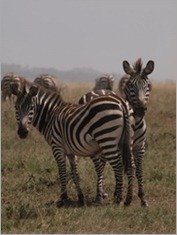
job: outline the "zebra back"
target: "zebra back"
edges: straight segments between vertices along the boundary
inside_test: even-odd
[[[94,90],[87,93],[80,98],[78,102],[80,104],[84,104],[93,99],[96,97],[103,95],[108,95],[113,94],[111,95],[116,95],[116,93],[110,90],[105,90],[101,89],[103,90]]]

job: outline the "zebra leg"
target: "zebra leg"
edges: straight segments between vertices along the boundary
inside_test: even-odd
[[[53,154],[57,163],[58,168],[59,172],[59,176],[61,188],[61,198],[56,201],[56,205],[57,207],[61,207],[65,205],[67,203],[68,199],[67,191],[66,187],[67,183],[66,178],[66,162],[65,155],[61,153],[60,149],[56,148],[53,148]]]
[[[81,189],[80,184],[80,180],[77,167],[77,163],[74,155],[69,155],[68,158],[70,163],[72,176],[74,182],[76,186],[76,188],[78,195],[78,202],[79,206],[83,206],[84,204],[84,196]]]
[[[103,175],[106,162],[104,158],[100,156],[95,156],[97,157],[93,157],[92,160],[94,164],[97,175],[97,193],[95,201],[100,204],[103,202],[103,198],[104,198],[106,194],[104,194],[103,187]]]
[[[129,206],[131,203],[133,196],[133,183],[135,175],[135,165],[133,155],[131,158],[130,166],[129,166],[127,171],[128,181],[128,187],[126,199],[124,203],[125,206]]]
[[[141,201],[141,206],[146,207],[148,207],[148,203],[145,198],[144,188],[143,181],[143,162],[144,150],[145,152],[144,148],[141,148],[138,152],[138,149],[135,154],[136,158],[135,156],[136,172],[136,176],[138,180],[138,195]]]
[[[119,205],[122,200],[123,183],[123,165],[121,159],[121,155],[119,152],[117,155],[113,156],[107,157],[107,159],[112,167],[114,171],[116,184],[115,187],[114,198],[114,202],[118,204]]]

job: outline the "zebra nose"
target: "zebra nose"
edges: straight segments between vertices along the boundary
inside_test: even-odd
[[[24,125],[19,125],[18,131],[17,132],[19,136],[19,137],[23,139],[27,137],[28,133],[28,129],[23,126]]]

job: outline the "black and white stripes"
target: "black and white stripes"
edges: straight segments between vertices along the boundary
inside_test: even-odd
[[[40,75],[34,79],[34,83],[36,83],[42,86],[47,89],[49,89],[53,91],[59,92],[60,91],[59,87],[57,83],[57,78],[48,74],[43,74],[41,75]]]
[[[119,204],[122,199],[123,175],[123,162],[126,171],[128,172],[130,187],[126,197],[131,197],[133,178],[134,174],[133,169],[133,159],[131,154],[130,139],[130,132],[129,113],[127,103],[122,99],[112,95],[98,97],[84,105],[77,105],[64,102],[58,94],[48,90],[44,90],[32,83],[28,92],[25,86],[20,90],[16,84],[11,86],[14,94],[18,97],[15,105],[18,124],[18,133],[21,138],[27,137],[28,131],[28,126],[31,122],[44,136],[51,147],[58,166],[61,185],[61,200],[58,201],[57,205],[61,206],[67,201],[66,180],[66,163],[65,156],[68,156],[71,166],[73,177],[76,187],[78,193],[79,203],[83,204],[84,200],[82,191],[80,187],[78,173],[74,155],[85,156],[91,156],[93,159],[98,157],[98,154],[101,153],[103,158],[109,161],[114,171],[116,184],[115,189],[115,201]],[[98,178],[97,189],[97,199],[103,197],[102,192],[102,169],[101,165],[96,168]]]
[[[13,82],[14,83],[18,83],[20,85],[22,80],[24,79],[21,77],[19,77],[19,75],[15,73],[11,72],[12,73],[8,73],[2,78],[1,83],[2,99],[3,101],[7,101],[10,107],[12,105],[10,104],[14,101],[14,97],[12,93],[10,88],[10,84]]]
[[[145,68],[142,68],[142,63],[141,59],[138,59],[132,68],[127,61],[123,61],[123,68],[126,73],[122,78],[119,83],[119,88],[120,92],[125,99],[129,102],[130,106],[133,110],[133,115],[132,124],[134,133],[133,136],[133,150],[136,168],[136,176],[138,180],[138,194],[141,200],[141,206],[149,206],[145,198],[143,182],[143,159],[145,151],[146,129],[147,131],[146,123],[144,117],[147,109],[147,105],[151,89],[151,83],[148,77],[149,74],[153,72],[154,68],[154,62],[150,60],[147,64]]]

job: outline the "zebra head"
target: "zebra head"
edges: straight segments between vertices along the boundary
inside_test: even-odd
[[[114,79],[112,75],[110,74],[105,74],[95,80],[95,86],[94,90],[100,90],[102,89],[111,90],[113,89]]]
[[[37,93],[38,91],[38,87],[34,85],[30,87],[28,91],[27,90],[25,85],[21,91],[17,83],[13,83],[9,86],[11,86],[11,90],[14,95],[18,97],[17,98],[15,104],[16,117],[18,126],[18,130],[17,132],[20,138],[26,138],[28,134],[29,130],[29,123],[30,125],[33,120],[35,111],[34,101],[34,97]]]
[[[154,68],[154,61],[151,60],[147,63],[145,68],[142,68],[142,63],[141,59],[138,59],[135,64],[131,67],[128,61],[123,61],[123,68],[125,72],[129,76],[126,82],[126,84],[123,91],[127,99],[131,105],[135,113],[138,117],[143,117],[147,108],[147,102],[148,102],[151,89],[151,83],[148,77],[149,74],[153,72]]]

